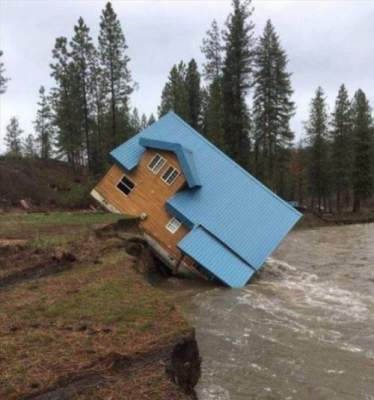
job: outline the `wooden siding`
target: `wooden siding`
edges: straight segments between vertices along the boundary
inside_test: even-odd
[[[139,224],[146,232],[159,242],[159,244],[173,256],[177,259],[182,255],[175,245],[188,233],[189,229],[183,224],[175,234],[170,233],[165,226],[172,216],[166,212],[165,205],[166,201],[176,193],[185,183],[185,178],[183,175],[177,159],[174,153],[149,149],[144,154],[138,166],[132,172],[126,172],[116,165],[113,165],[108,172],[95,188],[105,199],[109,203],[125,214],[136,216],[140,216],[141,213],[147,213],[147,218]],[[180,174],[172,185],[168,185],[160,179],[162,175],[170,165],[178,169]],[[148,165],[151,160],[157,153],[163,156],[167,161],[160,171],[156,174],[149,170]],[[134,182],[135,187],[131,193],[127,196],[120,191],[117,187],[118,183],[124,175]]]

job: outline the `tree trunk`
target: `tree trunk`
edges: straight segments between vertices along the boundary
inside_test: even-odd
[[[336,209],[337,213],[340,213],[341,209],[341,193],[340,186],[337,187],[336,196]]]
[[[356,213],[360,212],[361,206],[361,200],[359,195],[355,193],[354,195],[353,204],[353,212]]]
[[[113,65],[111,61],[110,69],[111,99],[112,122],[112,144],[115,148],[116,144],[116,103],[114,86],[114,82]]]
[[[91,162],[92,160],[92,155],[90,143],[89,134],[88,112],[87,100],[86,91],[86,87],[84,83],[83,86],[84,106],[84,114],[85,134],[87,153],[87,161],[88,169],[91,170],[92,168]]]

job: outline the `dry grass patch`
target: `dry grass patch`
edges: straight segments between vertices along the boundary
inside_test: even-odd
[[[149,285],[134,269],[135,258],[126,254],[119,240],[113,239],[97,241],[91,237],[80,243],[74,249],[77,259],[68,270],[36,279],[26,280],[0,290],[0,302],[2,306],[0,321],[0,398],[15,399],[22,395],[38,392],[52,386],[62,377],[82,370],[97,369],[97,360],[111,353],[130,354],[149,352],[173,341],[177,337],[188,333],[191,330],[163,292]],[[102,389],[103,399],[106,392],[104,385]],[[165,376],[164,384],[168,384]],[[101,396],[99,390],[97,396]]]

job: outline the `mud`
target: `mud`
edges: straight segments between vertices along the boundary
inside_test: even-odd
[[[0,289],[32,279],[36,279],[58,273],[71,268],[76,260],[76,256],[72,253],[66,252],[57,253],[51,257],[49,253],[44,253],[40,250],[35,250],[31,251],[27,249],[21,248],[16,249],[13,247],[9,248],[0,248],[0,257],[2,257],[2,263],[1,267],[2,277],[0,277]],[[24,260],[29,260],[26,264]],[[8,260],[6,260],[6,256],[8,256]],[[17,263],[22,265],[20,267]]]
[[[165,371],[171,378],[175,384],[179,386],[192,399],[197,399],[194,388],[198,381],[200,376],[200,367],[201,361],[196,340],[192,330],[191,334],[179,339],[176,343],[172,343],[162,348],[155,349],[147,353],[137,354],[130,356],[124,355],[117,353],[111,353],[83,367],[77,372],[68,374],[62,377],[54,384],[41,392],[35,392],[31,395],[22,396],[18,400],[69,400],[81,394],[89,395],[102,387],[113,385],[117,380],[124,380],[135,374],[141,374],[143,369],[149,366],[154,366],[155,368],[164,365]]]

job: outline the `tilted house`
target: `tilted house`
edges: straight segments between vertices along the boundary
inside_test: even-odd
[[[290,205],[281,199],[209,142],[174,113],[170,112],[153,124],[112,151],[111,155],[114,165],[92,192],[93,197],[111,211],[142,217],[140,224],[149,243],[164,262],[174,269],[182,266],[199,271],[205,275],[213,276],[231,287],[242,287],[247,283],[302,215]]]

